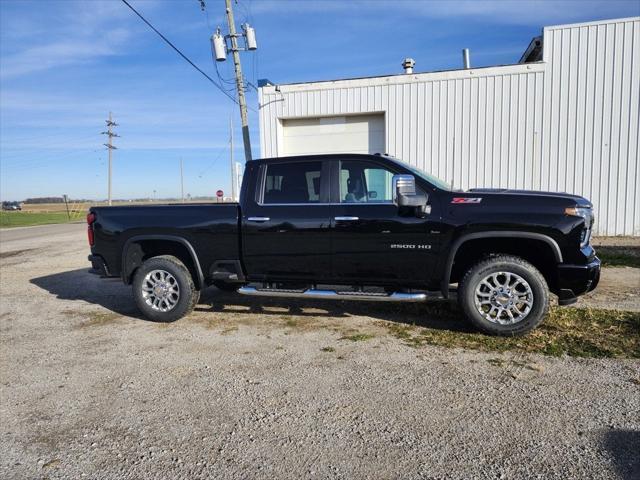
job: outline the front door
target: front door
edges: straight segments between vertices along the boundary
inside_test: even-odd
[[[313,283],[327,278],[331,273],[330,230],[331,208],[328,204],[328,164],[319,159],[310,161],[276,162],[265,164],[256,172],[257,198],[245,199],[242,220],[243,258],[250,280],[265,281],[300,281]]]
[[[394,284],[406,286],[422,287],[435,274],[438,246],[433,231],[437,227],[432,215],[419,219],[415,214],[415,209],[399,208],[393,202],[392,177],[395,173],[382,164],[374,161],[345,160],[333,162],[333,179],[334,203],[332,223],[332,271],[336,281],[355,284]]]

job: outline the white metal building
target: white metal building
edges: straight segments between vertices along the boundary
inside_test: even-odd
[[[596,235],[640,235],[640,17],[544,27],[542,36],[534,38],[518,64],[484,68],[282,85],[267,85],[259,88],[261,153],[263,157],[335,152],[389,153],[452,183],[456,188],[497,187],[562,191],[584,195],[595,204],[597,218]]]

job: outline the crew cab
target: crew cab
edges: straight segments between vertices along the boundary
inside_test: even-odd
[[[106,277],[118,277],[132,286],[135,300],[143,314],[154,321],[173,321],[189,313],[198,302],[200,291],[210,285],[248,295],[353,300],[419,302],[438,296],[446,298],[456,297],[463,313],[479,330],[496,335],[520,335],[542,323],[549,306],[549,291],[558,296],[559,305],[571,304],[598,284],[601,264],[589,242],[594,218],[591,203],[582,197],[564,193],[491,189],[453,190],[448,184],[399,160],[386,155],[334,154],[261,159],[247,162],[239,203],[92,207],[87,217],[92,270]]]

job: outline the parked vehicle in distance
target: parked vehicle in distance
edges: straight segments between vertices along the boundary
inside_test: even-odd
[[[598,284],[601,264],[590,244],[593,210],[589,200],[571,194],[499,189],[452,190],[447,184],[390,156],[345,154],[263,159],[247,162],[239,203],[93,207],[87,217],[93,271],[107,277],[117,276],[132,286],[136,303],[145,316],[156,321],[173,321],[191,312],[202,289],[210,285],[248,295],[353,300],[420,302],[437,295],[448,299],[457,284],[457,299],[464,314],[479,330],[496,335],[517,335],[527,333],[541,323],[549,306],[549,291],[558,296],[560,305],[571,304]]]
[[[2,210],[7,211],[21,211],[22,209],[20,202],[4,201],[2,203]]]

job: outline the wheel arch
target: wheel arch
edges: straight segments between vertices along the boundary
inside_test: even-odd
[[[126,284],[130,284],[135,272],[142,262],[151,256],[166,254],[174,255],[184,263],[191,273],[197,289],[204,288],[205,282],[201,266],[194,248],[188,240],[182,237],[174,235],[138,235],[130,238],[125,242],[122,252],[122,279]]]
[[[562,252],[557,242],[549,236],[541,233],[513,231],[488,231],[464,234],[454,241],[445,262],[441,286],[441,290],[444,297],[448,299],[449,289],[452,277],[455,273],[456,258],[459,258],[458,254],[463,252],[465,247],[471,247],[475,244],[476,245],[486,244],[487,240],[497,240],[502,245],[494,251],[488,251],[487,248],[480,248],[477,253],[477,257],[490,253],[511,253],[522,257],[528,260],[541,270],[548,282],[552,284],[554,280],[549,268],[539,268],[539,262],[531,261],[531,255],[527,252],[519,253],[518,248],[511,245],[510,248],[504,248],[505,242],[515,239],[520,239],[525,240],[529,243],[541,244],[544,245],[544,249],[540,251],[541,255],[554,260],[556,264],[563,262]]]

